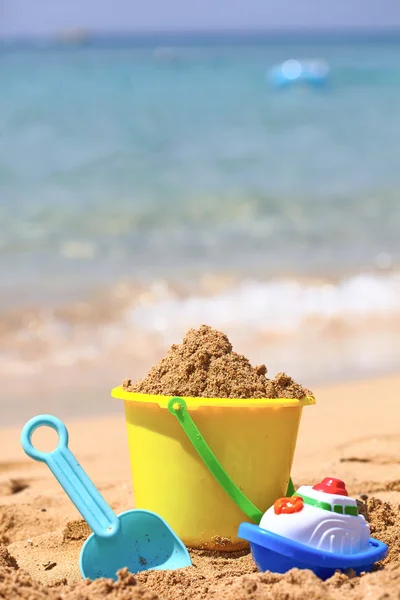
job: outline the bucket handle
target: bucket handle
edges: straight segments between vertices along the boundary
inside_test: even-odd
[[[209,470],[221,486],[244,514],[255,523],[259,524],[263,514],[245,495],[229,476],[208,445],[187,410],[186,402],[181,397],[172,397],[168,404],[168,409],[170,413],[176,417],[193,446]],[[287,495],[292,496],[295,491],[291,478],[290,478]]]

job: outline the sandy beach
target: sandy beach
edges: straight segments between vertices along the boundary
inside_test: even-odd
[[[123,21],[123,31],[68,40],[58,33],[78,24],[86,9],[67,25],[73,2],[62,14],[50,3],[3,0],[8,7],[0,20],[0,191],[0,381],[0,600],[215,600],[400,600],[400,235],[400,170],[398,166],[400,63],[400,37],[392,34],[334,37],[308,27],[302,35],[260,32],[273,24],[267,13],[273,3],[259,3],[254,33],[171,33],[166,41],[154,33],[164,18],[154,9],[148,34],[135,34],[136,19]],[[37,414],[52,413],[67,425],[72,452],[116,513],[135,508],[123,402],[111,397],[111,389],[120,384],[126,392],[220,399],[306,399],[315,393],[316,405],[304,408],[292,470],[294,486],[314,485],[326,477],[341,478],[371,527],[371,535],[389,545],[389,556],[370,574],[341,573],[324,583],[307,570],[284,574],[258,573],[249,552],[222,554],[190,550],[194,566],[180,571],[121,572],[118,581],[83,582],[78,567],[80,548],[91,532],[46,465],[26,457],[19,442],[23,425]],[[138,505],[164,500],[159,490],[170,489],[173,476],[165,466],[164,455],[176,475],[171,496],[172,518],[177,507],[197,531],[188,539],[228,545],[234,534],[206,527],[197,510],[236,527],[222,490],[209,488],[196,471],[196,459],[181,462],[185,447],[174,441],[176,455],[169,451],[169,430],[157,427],[159,446],[140,437],[147,424],[132,435],[146,461],[142,471],[146,500],[136,491]],[[256,484],[284,492],[297,423],[265,426],[262,416],[246,412],[227,424],[217,416],[207,420],[223,448],[220,460],[248,478],[237,482],[244,492],[254,483],[252,503],[272,504],[278,492],[256,499]],[[286,71],[304,74],[303,67],[328,65],[326,85],[313,85],[295,78],[282,94],[270,77],[277,67]],[[6,23],[20,14],[34,39],[14,38]],[[55,432],[38,431],[33,440],[42,450],[56,447]],[[185,336],[205,323],[224,334],[207,333],[201,344]],[[54,39],[45,37],[46,19],[58,21]],[[180,465],[197,503],[183,492]],[[250,3],[242,3],[240,27],[251,13]],[[92,3],[93,19],[101,19],[100,2]],[[106,30],[119,13],[113,5]],[[323,10],[323,21],[330,25],[329,11]]]
[[[78,568],[78,558],[81,545],[90,532],[45,465],[32,461],[24,455],[19,442],[20,428],[6,428],[1,430],[0,498],[0,598],[42,599],[76,598],[90,600],[106,596],[110,598],[174,599],[233,598],[237,599],[280,598],[350,598],[399,598],[398,581],[400,574],[400,514],[397,508],[400,502],[400,439],[398,397],[400,377],[393,377],[334,385],[314,390],[318,405],[304,409],[292,474],[296,486],[315,483],[327,475],[344,479],[350,495],[366,500],[370,514],[372,533],[390,545],[390,553],[383,569],[360,578],[339,574],[324,584],[309,572],[294,571],[284,576],[257,573],[249,555],[213,556],[197,551],[192,556],[194,567],[178,572],[143,573],[135,577],[123,573],[118,584],[101,580],[90,584],[82,583]],[[118,512],[134,507],[124,417],[121,413],[111,416],[65,421],[70,433],[70,447],[109,503]],[[38,431],[36,443],[43,449],[49,449],[56,439],[50,431],[48,436]],[[389,506],[371,499],[377,498]]]

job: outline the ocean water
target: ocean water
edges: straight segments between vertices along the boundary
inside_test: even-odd
[[[157,44],[0,50],[0,344],[2,377],[23,373],[37,383],[49,367],[71,370],[77,365],[100,365],[110,353],[118,364],[124,354],[143,363],[160,352],[188,328],[206,322],[225,329],[256,359],[268,356],[277,370],[288,370],[316,381],[398,368],[400,363],[399,323],[400,319],[400,174],[398,150],[400,135],[400,42],[326,43],[225,43],[179,45],[172,56],[154,51]],[[330,79],[325,89],[296,88],[280,91],[273,89],[266,78],[269,67],[288,58],[323,58],[330,64]],[[126,340],[142,340],[135,352]]]

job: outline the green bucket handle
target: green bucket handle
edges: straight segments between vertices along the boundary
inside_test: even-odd
[[[181,397],[172,397],[168,404],[168,409],[170,413],[176,417],[193,446],[214,477],[229,496],[246,516],[253,521],[258,524],[262,518],[263,514],[245,495],[229,476],[208,445],[188,412],[186,403]],[[290,478],[287,493],[287,497],[292,496],[295,492],[292,480]]]

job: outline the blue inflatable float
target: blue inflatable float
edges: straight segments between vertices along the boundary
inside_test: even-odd
[[[274,66],[269,73],[269,79],[272,85],[277,88],[282,88],[298,84],[303,84],[311,86],[322,86],[326,84],[329,74],[329,66],[324,60],[312,60],[302,61],[291,59],[279,65]]]

